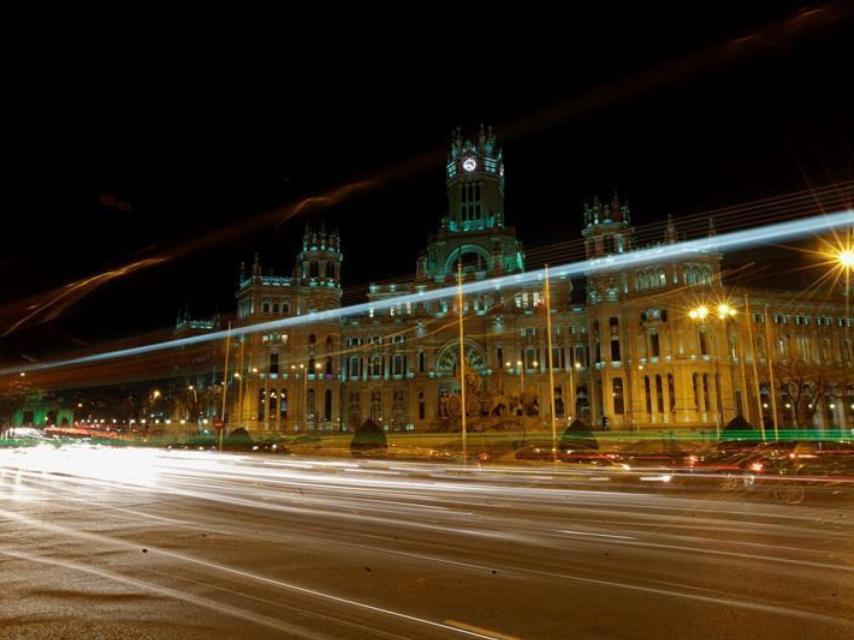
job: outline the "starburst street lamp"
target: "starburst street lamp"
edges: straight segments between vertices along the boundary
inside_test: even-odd
[[[734,317],[737,313],[735,309],[726,303],[720,303],[717,308],[717,315],[719,319],[724,320],[730,317]]]
[[[736,309],[727,303],[723,302],[715,306],[714,310],[704,304],[689,310],[688,315],[690,319],[698,322],[703,323],[711,316],[714,311],[714,317],[724,322],[734,318],[737,313]],[[717,407],[716,426],[717,435],[719,436],[723,421],[722,393],[720,389],[720,381],[719,358],[716,349],[716,353],[711,354],[714,360],[715,370],[714,386],[715,398]],[[742,371],[742,382],[743,392],[746,397],[746,393],[743,366],[743,356],[740,356]],[[714,345],[715,340],[711,339],[711,344]],[[743,349],[738,350],[743,354]],[[738,339],[740,345],[740,333]]]
[[[709,314],[709,310],[707,306],[703,305],[690,310],[688,316],[693,320],[705,320]]]

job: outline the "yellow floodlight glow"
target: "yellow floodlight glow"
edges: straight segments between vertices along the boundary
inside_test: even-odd
[[[736,310],[727,303],[720,303],[717,308],[717,314],[720,319],[725,319],[736,315]]]
[[[854,268],[854,249],[849,248],[845,248],[837,253],[837,261],[840,266],[845,269],[850,269]]]
[[[709,309],[706,305],[702,305],[698,307],[689,311],[689,318],[696,320],[704,320],[708,317],[709,313]]]

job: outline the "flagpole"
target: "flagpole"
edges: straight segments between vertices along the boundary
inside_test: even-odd
[[[243,337],[241,337],[240,350],[240,359],[238,385],[238,409],[240,426],[242,427],[244,403],[244,387],[245,365],[245,341]]]
[[[748,330],[748,335],[751,346],[752,365],[754,380],[754,390],[758,414],[757,419],[759,423],[760,435],[764,442],[766,436],[761,402],[756,351],[752,328],[752,319],[749,304],[749,297],[746,293],[744,297],[745,303],[745,308],[746,322]]]
[[[552,440],[552,450],[554,461],[557,462],[557,440],[556,411],[554,389],[553,348],[552,333],[549,272],[548,265],[545,265],[544,273],[545,277],[546,320],[548,355],[549,383],[551,418]]]
[[[458,296],[459,340],[459,369],[460,381],[461,415],[461,432],[463,464],[467,463],[467,432],[466,409],[465,365],[464,321],[463,299],[462,286],[462,263],[460,259],[458,262]]]
[[[777,410],[776,392],[773,368],[773,346],[771,341],[770,324],[770,320],[768,312],[768,307],[766,304],[763,309],[764,317],[766,344],[766,348],[769,376],[769,383],[771,399],[772,418],[775,440],[779,440],[779,434]]]
[[[225,428],[225,422],[227,395],[227,381],[229,360],[231,339],[231,322],[229,322],[227,327],[224,370],[222,403],[221,416],[222,428],[220,429],[219,450],[222,453]]]

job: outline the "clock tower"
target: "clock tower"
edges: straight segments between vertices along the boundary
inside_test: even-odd
[[[504,195],[504,168],[502,152],[490,127],[485,131],[482,125],[475,141],[463,139],[459,129],[453,135],[446,167],[446,175],[448,199],[448,215],[444,220],[443,227],[449,231],[482,231],[504,227],[503,199]]]
[[[448,202],[447,215],[443,216],[439,232],[430,237],[430,243],[418,263],[417,276],[418,280],[433,280],[439,282],[456,277],[457,264],[462,263],[463,274],[476,274],[480,277],[524,271],[524,254],[513,227],[504,226],[504,161],[502,151],[491,128],[481,126],[476,139],[464,138],[459,128],[453,132],[446,167],[446,182]]]

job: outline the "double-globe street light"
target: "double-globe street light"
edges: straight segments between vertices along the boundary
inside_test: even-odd
[[[726,329],[728,321],[734,320],[738,310],[724,302],[717,305],[712,309],[705,304],[689,310],[688,317],[702,326],[708,322],[716,320],[722,323]],[[715,402],[717,411],[716,420],[716,434],[719,438],[723,420],[722,393],[718,350],[715,346],[715,338],[711,335],[712,353],[708,353],[714,362],[714,382]],[[736,332],[738,346],[741,376],[741,382],[743,397],[741,402],[743,413],[747,396],[743,357],[744,350],[742,346],[740,333]],[[709,392],[706,388],[704,392]]]

